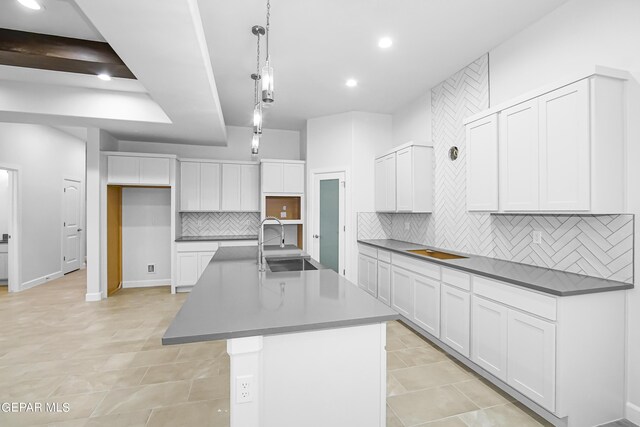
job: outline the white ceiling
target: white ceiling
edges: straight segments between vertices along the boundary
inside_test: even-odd
[[[274,0],[271,5],[272,15],[271,51],[275,72],[275,102],[265,114],[265,128],[300,129],[308,118],[354,110],[384,113],[391,113],[423,93],[492,48],[562,4],[567,0],[443,0]],[[250,125],[253,100],[253,86],[249,76],[255,69],[255,37],[249,32],[253,24],[265,25],[266,0],[198,0],[226,124],[242,126]],[[383,51],[376,46],[381,35],[393,38],[393,47]],[[357,88],[346,88],[345,82],[348,77],[358,79]]]

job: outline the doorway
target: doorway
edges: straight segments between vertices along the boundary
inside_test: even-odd
[[[63,183],[63,245],[62,252],[63,256],[62,265],[62,273],[66,274],[76,270],[80,269],[83,263],[81,235],[82,231],[82,184],[80,180],[64,178]]]
[[[19,236],[20,223],[19,208],[19,183],[20,171],[19,167],[4,164],[0,164],[0,282],[3,291],[14,292],[20,291]]]
[[[312,212],[313,218],[312,251],[313,257],[326,267],[330,268],[340,274],[345,276],[345,171],[335,172],[313,173],[313,191]]]

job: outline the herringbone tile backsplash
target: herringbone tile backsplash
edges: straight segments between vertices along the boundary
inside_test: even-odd
[[[260,214],[255,212],[218,212],[196,213],[188,212],[190,213],[181,213],[182,236],[191,236],[246,235],[257,235],[258,231]]]

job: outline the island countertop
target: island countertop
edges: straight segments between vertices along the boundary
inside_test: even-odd
[[[447,267],[482,276],[545,293],[558,296],[567,296],[632,289],[634,284],[604,279],[572,273],[481,256],[470,255],[448,250],[443,251],[465,256],[467,258],[455,259],[437,259],[407,252],[408,250],[423,249],[440,250],[440,249],[398,240],[384,239],[372,239],[370,240],[358,240],[358,242],[381,249],[416,258]]]
[[[257,266],[257,247],[224,247],[219,249],[162,338],[162,344],[174,344],[326,329],[383,322],[400,318],[396,312],[343,277],[329,269],[293,272],[259,272]]]

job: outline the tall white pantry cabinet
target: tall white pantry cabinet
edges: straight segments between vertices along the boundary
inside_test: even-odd
[[[475,115],[466,120],[467,168],[467,210],[472,211],[530,213],[569,213],[602,214],[622,213],[626,212],[625,193],[625,99],[624,91],[627,74],[619,71],[597,68],[595,72],[572,79],[564,83],[541,89]]]

